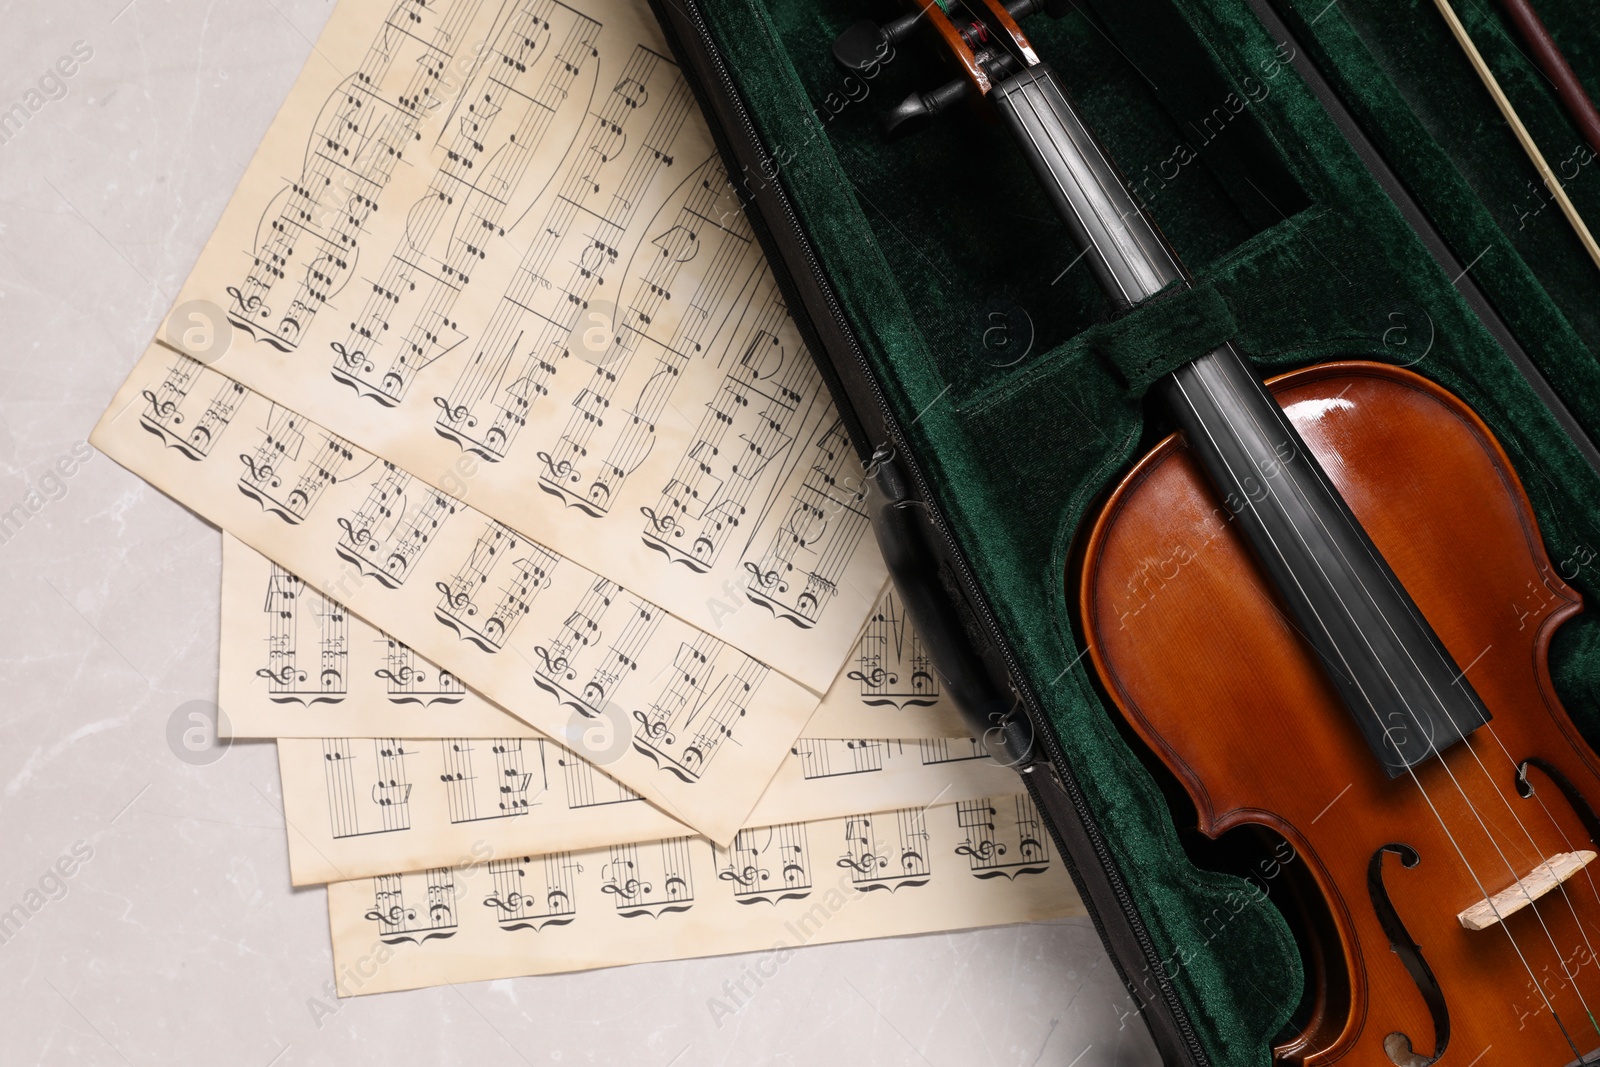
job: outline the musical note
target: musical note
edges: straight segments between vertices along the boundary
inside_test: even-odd
[[[385,646],[384,666],[373,671],[373,676],[385,680],[388,700],[395,704],[413,703],[425,706],[461,703],[466,697],[466,686],[452,674],[422,659],[408,646],[391,637],[378,633],[373,641],[382,641]]]
[[[681,187],[682,202],[672,223],[642,246],[643,273],[629,272],[636,279],[632,301],[613,321],[589,308],[581,319],[577,338],[593,368],[586,386],[575,396],[566,426],[547,449],[540,452],[540,487],[566,503],[596,517],[606,515],[626,480],[653,449],[657,424],[692,359],[700,354],[735,306],[728,298],[750,285],[760,260],[750,254],[754,239],[716,160],[707,160]],[[651,329],[668,309],[679,272],[697,258],[707,261],[673,335],[658,338]],[[646,375],[633,405],[612,414],[610,409],[620,382],[628,377],[640,349],[653,351],[656,362]],[[611,440],[603,459],[590,465],[591,455],[607,437]]]
[[[938,702],[940,694],[939,680],[919,635],[909,622],[895,592],[891,587],[871,615],[857,645],[857,666],[846,676],[860,683],[861,702],[869,706],[891,706],[895,707],[932,706]]]
[[[540,592],[549,587],[560,557],[535,543],[520,537],[498,522],[491,521],[475,544],[468,559],[447,582],[435,583],[442,597],[435,609],[435,618],[487,652],[498,652],[519,622],[527,615]]]
[[[428,111],[437,106],[436,84],[476,13],[480,0],[434,0],[431,6],[410,0],[397,0],[355,71],[331,93],[307,139],[303,166],[262,211],[250,268],[241,282],[227,287],[229,321],[256,339],[284,352],[294,350],[324,305],[342,288],[355,266],[366,225]],[[291,289],[277,302],[284,284]]]
[[[1020,795],[1006,798],[988,798],[958,803],[958,824],[966,833],[966,840],[954,849],[956,854],[967,856],[972,877],[983,879],[1002,877],[1012,879],[1045,871],[1051,866],[1048,838],[1037,810],[1030,798]]]
[[[205,459],[248,394],[242,385],[207,370],[198,361],[178,354],[173,358],[161,384],[141,391],[146,404],[140,416],[139,425],[187,458],[196,461]]]
[[[721,859],[718,872],[719,880],[731,883],[735,901],[741,904],[762,902],[770,904],[807,897],[812,887],[812,874],[805,824],[792,823],[776,826],[741,830],[727,850],[713,849]]]
[[[645,844],[625,844],[610,847],[608,861],[601,869],[601,892],[613,898],[616,913],[623,918],[658,918],[667,914],[687,911],[694,903],[694,888],[689,846],[691,838],[681,837]]]
[[[492,909],[500,930],[507,932],[526,929],[539,930],[572,923],[577,915],[577,891],[575,879],[585,869],[567,851],[541,856],[491,861],[487,867],[495,885],[482,904]]]
[[[849,869],[853,887],[861,891],[886,890],[892,894],[902,888],[928,885],[931,877],[931,849],[924,808],[908,808],[880,814],[864,814],[847,819],[845,826],[845,853],[837,860],[837,866]]]
[[[469,339],[454,311],[458,299],[500,244],[496,241],[527,207],[543,183],[537,170],[564,157],[581,128],[568,125],[567,111],[584,112],[594,83],[574,89],[574,82],[592,58],[602,24],[551,0],[517,4],[485,44],[480,63],[441,124],[435,147],[443,157],[426,190],[406,214],[406,226],[343,341],[330,341],[332,377],[385,407],[398,404],[422,371]]]
[[[904,744],[899,742],[865,739],[819,739],[801,738],[791,750],[799,760],[803,775],[808,780],[882,771],[889,756],[904,753]]]
[[[710,571],[730,539],[747,545],[757,535],[787,474],[797,462],[793,447],[795,436],[822,400],[820,377],[806,352],[785,341],[788,312],[764,265],[758,283],[765,300],[748,304],[736,348],[738,354],[700,420],[694,438],[654,506],[641,509],[647,520],[642,534],[644,543],[698,573]]]
[[[839,422],[835,422],[814,442],[806,478],[791,499],[785,521],[759,557],[747,556],[743,564],[749,573],[746,590],[751,600],[768,608],[777,616],[803,628],[814,626],[837,591],[837,582],[869,524],[865,508],[866,482],[856,473],[860,467]]]
[[[444,771],[439,777],[445,787],[450,823],[458,824],[526,815],[548,789],[543,740],[504,738],[475,741],[463,738],[440,740]],[[492,771],[485,767],[482,774],[475,772],[474,753],[492,757],[494,764]]]
[[[560,190],[449,395],[436,397],[436,433],[492,463],[505,457],[526,424],[534,401],[549,391],[548,382],[567,355],[573,332],[582,326],[581,313],[595,297],[615,262],[641,200],[637,195],[670,160],[660,149],[677,138],[693,106],[685,85],[652,51],[639,46],[630,57],[620,77],[580,142],[587,147],[573,156],[559,181]],[[597,176],[609,172],[628,139],[624,131],[640,121],[650,123],[615,191],[608,196]],[[639,102],[659,96],[661,103],[646,110]],[[645,85],[666,82],[661,92],[642,91]],[[554,275],[558,266],[566,271],[559,281]]]
[[[562,621],[556,634],[544,645],[535,646],[534,652],[538,663],[533,679],[537,685],[554,695],[564,705],[591,716],[600,714],[600,705],[589,701],[584,694],[588,686],[578,682],[580,675],[595,670],[586,666],[597,656],[603,655],[608,613],[624,592],[621,586],[607,579],[599,578],[590,585],[573,611]]]
[[[402,831],[410,828],[409,802],[411,787],[406,775],[404,743],[396,739],[361,741],[340,738],[322,740],[323,766],[333,840]]]
[[[413,476],[385,461],[364,502],[351,514],[338,519],[342,533],[334,548],[339,556],[357,567],[363,576],[371,576],[390,589],[401,585],[435,536],[442,523],[459,509],[459,502],[437,490],[414,483]]]
[[[451,938],[457,932],[456,893],[453,871],[447,868],[438,868],[425,872],[425,893],[423,901],[409,906],[404,895],[405,878],[400,875],[386,875],[372,879],[373,905],[363,917],[377,924],[379,940],[388,945],[410,942],[419,945],[431,940]]]
[[[262,429],[263,438],[256,448],[239,456],[244,468],[237,483],[240,492],[259,503],[265,511],[291,524],[303,522],[324,492],[345,477],[359,477],[370,464],[370,460],[359,469],[345,473],[345,468],[354,458],[353,446],[336,435],[317,431],[315,448],[306,449],[306,436],[302,428],[304,420],[296,413],[274,405],[266,424]]]
[[[347,694],[348,616],[340,605],[307,588],[301,579],[276,565],[272,565],[262,610],[267,622],[267,666],[256,669],[256,676],[265,680],[271,700],[280,703],[294,702],[306,705],[340,702]],[[301,661],[302,633],[310,635],[317,658],[314,668]]]
[[[754,695],[768,673],[768,668],[725,647],[719,649],[707,634],[690,643],[680,645],[667,681],[658,696],[643,710],[633,712],[638,724],[635,734],[635,749],[655,760],[656,764],[684,781],[698,780],[719,751],[733,736],[737,724],[747,713]],[[731,671],[720,664],[724,655],[734,662]]]

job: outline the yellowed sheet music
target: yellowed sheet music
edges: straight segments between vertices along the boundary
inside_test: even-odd
[[[964,737],[970,729],[951,700],[899,598],[891,584],[874,607],[846,663],[803,732],[808,737],[833,737],[864,733],[877,737],[912,738]]]
[[[334,883],[328,891],[337,988],[345,996],[459,982],[572,971],[651,961],[760,950],[756,971],[767,979],[802,945],[1053,919],[1085,913],[1036,812],[1025,795],[745,830],[725,849],[693,836],[534,857],[500,856],[478,864]]]
[[[555,742],[537,738],[359,739],[280,739],[278,746],[293,884],[305,885],[436,866],[456,866],[492,856],[543,854],[691,834],[690,830]],[[749,817],[753,826],[845,816],[865,808],[883,810],[1021,793],[1022,780],[969,739],[907,741],[800,739]]]
[[[243,738],[311,737],[486,738],[543,736],[466,686],[461,680],[359,618],[349,615],[344,635],[344,665],[335,672],[299,680],[272,668],[274,633],[278,625],[272,590],[287,578],[271,561],[230,535],[224,535],[219,702],[224,714],[218,728],[227,736]],[[850,658],[801,734],[810,737],[838,737],[858,733],[895,738],[959,737],[966,727],[946,698],[892,592],[885,592]],[[320,618],[327,611],[314,588],[303,585],[301,611],[309,619]]]
[[[284,672],[278,662],[285,639],[278,586],[295,581],[298,617],[313,621],[324,617],[331,607],[321,592],[231,535],[224,533],[222,561],[221,634],[219,649],[219,733],[236,738],[320,738],[332,736],[417,738],[458,737],[483,738],[544,736],[527,723],[484,698],[457,677],[359,617],[348,616],[338,637],[342,659],[331,672]],[[292,644],[320,643],[321,635],[315,630]]]
[[[886,576],[866,527],[863,474],[720,165],[704,122],[644,2],[592,0],[578,9],[554,0],[343,0],[261,145],[159,336],[284,408],[233,436],[228,459],[253,506],[288,523],[303,521],[330,487],[364,477],[342,443],[348,441],[822,693],[832,681]],[[309,432],[301,416],[343,439]]]
[[[273,626],[265,669],[272,684],[297,692],[338,685],[348,671],[349,607],[550,737],[599,730],[617,743],[607,772],[698,832],[725,843],[743,823],[817,703],[817,696],[787,677],[607,578],[601,577],[348,443],[339,444],[345,477],[322,483],[314,504],[292,523],[259,505],[237,463],[240,446],[254,440],[265,426],[293,424],[308,441],[334,442],[336,436],[190,358],[154,345],[145,355],[90,438],[96,447],[281,565],[283,569],[263,598]],[[335,598],[303,596],[309,585]]]

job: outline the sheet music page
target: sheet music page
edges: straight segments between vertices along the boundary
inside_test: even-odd
[[[585,760],[552,741],[537,738],[359,739],[280,739],[278,747],[292,884],[302,885],[474,862],[487,856],[532,855],[643,841],[692,833]],[[758,826],[844,816],[861,810],[944,804],[1023,792],[1021,778],[970,739],[906,741],[800,739],[749,817]]]
[[[483,863],[334,883],[327,891],[338,989],[345,996],[458,982],[566,972],[633,963],[765,950],[757,965],[767,977],[801,945],[1053,919],[1085,914],[1069,877],[1026,795],[742,830],[727,849],[692,836],[540,856],[497,856]]]
[[[612,581],[588,570],[347,442],[338,447],[347,477],[322,481],[313,501],[293,523],[260,506],[236,457],[267,425],[292,425],[310,441],[333,441],[332,434],[189,357],[152,345],[90,437],[95,447],[281,565],[286,573],[270,590],[269,675],[291,686],[337,686],[348,671],[349,608],[551,737],[607,732],[617,744],[607,771],[678,820],[723,843],[742,825],[819,700],[809,689]],[[307,584],[323,592],[322,598],[301,596]]]
[[[354,615],[345,616],[341,663],[331,672],[285,672],[274,656],[286,625],[280,612],[283,585],[298,580],[231,535],[225,533],[223,549],[219,703],[224,712],[218,730],[235,738],[327,737],[487,738],[543,736],[463,684],[461,680]],[[960,737],[967,728],[947,699],[892,591],[885,592],[846,664],[802,732],[802,736],[829,738],[861,733],[888,738]],[[315,626],[330,610],[314,587],[300,583],[293,625]]]
[[[159,336],[285,409],[236,436],[228,451],[243,490],[263,512],[298,523],[330,486],[365,477],[343,444],[352,443],[822,693],[831,682],[886,579],[863,511],[864,476],[717,157],[708,131],[646,5],[638,0],[591,0],[579,10],[553,0],[343,0],[265,138]],[[309,433],[300,415],[332,433]]]
[[[804,730],[804,737],[834,737],[862,733],[898,739],[963,737],[971,730],[948,695],[892,584],[888,586],[873,608],[848,660]]]

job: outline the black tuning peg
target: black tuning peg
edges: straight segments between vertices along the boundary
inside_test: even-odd
[[[892,46],[908,36],[922,17],[922,12],[912,12],[881,26],[869,20],[855,23],[833,42],[832,51],[836,62],[845,69],[854,72],[864,71],[883,61],[891,54]]]
[[[961,77],[927,93],[913,93],[882,118],[882,128],[885,136],[896,137],[913,132],[938,115],[948,110],[967,98],[971,90],[971,82]]]
[[[845,69],[854,72],[863,72],[888,58],[894,46],[911,34],[926,13],[920,10],[911,12],[881,26],[867,19],[851,26],[834,41],[832,51],[836,62]],[[1004,4],[1008,13],[1018,21],[1041,11],[1058,18],[1072,9],[1072,0],[1009,0]]]

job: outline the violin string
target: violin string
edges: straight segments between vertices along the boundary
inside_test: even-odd
[[[1515,775],[1525,781],[1529,791],[1561,839],[1568,852],[1576,852],[1572,840],[1546,804],[1540,792],[1527,777],[1493,729],[1491,724],[1486,724],[1484,728],[1507,759]],[[1558,881],[1558,887],[1572,910],[1575,922],[1583,941],[1583,946],[1592,962],[1597,960],[1594,946],[1590,939],[1588,927],[1578,914],[1567,887],[1566,880]],[[1596,884],[1591,867],[1587,862],[1581,869],[1595,899],[1600,904],[1600,885]],[[1576,970],[1568,967],[1564,958],[1562,970],[1568,979],[1576,985]],[[1591,1023],[1600,1031],[1600,1023],[1591,1017]]]
[[[1492,724],[1487,724],[1484,728],[1496,742],[1518,775],[1526,781],[1530,791],[1559,833],[1568,851],[1575,851],[1572,840],[1550,811],[1538,789],[1528,780],[1520,767],[1493,730]],[[1600,902],[1600,884],[1596,883],[1591,866],[1585,864],[1583,872],[1598,902]],[[1600,963],[1600,955],[1596,955],[1592,947],[1588,945],[1586,937],[1586,944],[1595,960]],[[1600,843],[1591,838],[1590,844]],[[1585,925],[1580,922],[1580,929],[1586,929]]]
[[[1552,1018],[1557,1024],[1576,1056],[1582,1056],[1568,1035],[1565,1027],[1560,1018],[1548,993],[1538,979],[1526,955],[1495,904],[1482,879],[1468,858],[1465,850],[1452,831],[1428,790],[1421,780],[1413,766],[1408,763],[1405,767],[1406,772],[1435,817],[1447,839],[1456,852],[1467,872],[1474,882],[1483,898],[1488,904],[1497,921],[1497,925],[1501,928],[1528,975],[1532,984],[1539,992]],[[1476,814],[1476,809],[1460,783],[1441,758],[1438,761],[1445,770],[1469,810]],[[1382,727],[1382,717],[1375,704],[1358,679],[1352,674],[1352,682],[1356,685],[1373,716]],[[1282,550],[1270,532],[1263,527],[1263,531],[1274,552],[1287,563]],[[1176,380],[1179,390],[1185,400],[1193,409],[1194,405],[1187,388],[1181,380]],[[1320,627],[1327,633],[1327,627],[1313,605],[1307,604]],[[1232,428],[1233,424],[1219,404],[1218,409],[1224,422]],[[1430,733],[1428,740],[1430,749],[1437,755],[1438,751],[1434,744]],[[1256,510],[1255,503],[1246,493],[1246,501],[1252,510]],[[1210,385],[1201,377],[1200,385],[1210,393]],[[1229,472],[1237,481],[1238,475],[1229,465]],[[1515,872],[1507,862],[1513,878],[1517,877]],[[1399,699],[1410,709],[1403,696]],[[1267,489],[1272,492],[1269,480]],[[1222,462],[1228,463],[1225,457]],[[1480,827],[1483,821],[1479,818]],[[1340,652],[1341,660],[1344,654]],[[1501,857],[1504,863],[1503,853]]]
[[[1545,863],[1547,859],[1504,790],[1499,787],[1493,775],[1472,743],[1468,735],[1462,738],[1463,745],[1470,753],[1495,795],[1500,798],[1506,809],[1533,849],[1534,870]],[[1590,940],[1588,931],[1566,886],[1566,878],[1555,883],[1571,915],[1590,957],[1594,958],[1594,947]],[[1562,973],[1572,985],[1592,1027],[1600,1035],[1600,1023],[1589,1008],[1576,981],[1576,974],[1569,966],[1559,947],[1554,947]],[[1529,789],[1569,852],[1573,851],[1571,840],[1530,782]],[[1492,738],[1507,760],[1515,776],[1521,776],[1519,766],[1489,722],[1480,727]],[[1591,888],[1600,903],[1600,887],[1596,886],[1592,875],[1586,864],[1583,869]],[[1524,886],[1524,895],[1528,895],[1530,904],[1535,903]]]
[[[1538,918],[1539,925],[1550,944],[1550,950],[1555,953],[1556,961],[1562,961],[1562,968],[1565,972],[1565,958],[1562,954],[1562,950],[1555,940],[1555,934],[1550,931],[1550,927],[1539,905],[1530,890],[1506,855],[1506,849],[1502,848],[1498,838],[1494,837],[1494,833],[1486,821],[1481,810],[1472,800],[1456,774],[1453,767],[1446,761],[1435,740],[1434,733],[1424,734],[1431,754],[1438,758],[1438,762],[1442,767],[1459,794],[1466,805],[1469,812],[1477,823],[1479,828],[1483,833],[1483,837],[1487,838],[1494,851],[1506,868],[1507,872],[1517,888],[1522,889],[1522,893],[1534,914],[1534,918]],[[1472,753],[1472,757],[1485,778],[1486,783],[1492,792],[1501,799],[1512,817],[1533,848],[1534,854],[1534,864],[1538,865],[1544,858],[1539,850],[1538,841],[1534,841],[1533,835],[1520,818],[1504,792],[1494,780],[1493,774],[1488,773],[1488,769],[1478,757],[1477,750],[1467,743],[1467,752]],[[1578,998],[1579,1005],[1589,1021],[1590,1027],[1594,1027],[1596,1033],[1600,1033],[1600,1022],[1595,1021],[1594,1011],[1589,1008],[1589,1002],[1577,983],[1573,981],[1573,992]],[[1376,599],[1372,597],[1370,592],[1362,584],[1362,591],[1373,601],[1373,605],[1378,607],[1378,616],[1390,630],[1390,633],[1394,632],[1394,628]],[[1582,927],[1582,921],[1578,914],[1578,910],[1569,896],[1563,893],[1563,897],[1573,913],[1573,921]],[[1440,710],[1443,710],[1443,701],[1423,674],[1422,679],[1429,690],[1429,693],[1440,706]],[[1251,462],[1260,476],[1266,480],[1268,490],[1277,495],[1272,488],[1272,481],[1251,457]],[[1493,911],[1496,918],[1502,926],[1506,924],[1488,895],[1485,893],[1485,900]],[[1571,1038],[1566,1031],[1566,1025],[1556,1016],[1555,1021],[1559,1025],[1562,1032],[1568,1040],[1568,1045],[1571,1045]],[[1290,482],[1291,491],[1293,491],[1304,499],[1304,491],[1292,482]],[[1318,524],[1322,526],[1322,518],[1318,517],[1317,512],[1309,512]],[[1406,655],[1415,666],[1417,662],[1412,659],[1410,651],[1406,651]],[[1227,422],[1227,413],[1219,407],[1219,411],[1222,411],[1222,418]],[[1339,597],[1339,601],[1344,602],[1339,595],[1338,590],[1334,590],[1334,597]],[[1406,705],[1406,709],[1411,710],[1402,695],[1402,704]],[[1203,384],[1206,384],[1204,376],[1197,376]],[[1255,428],[1260,432],[1264,427],[1259,426],[1259,421]],[[1552,1016],[1555,1016],[1555,1009],[1552,1005]],[[1574,1054],[1578,1054],[1578,1049],[1574,1048]],[[1458,684],[1462,676],[1458,674]],[[1357,573],[1357,582],[1361,581]],[[1405,649],[1405,645],[1400,645],[1400,648]],[[1210,385],[1205,387],[1210,391]],[[1362,639],[1365,640],[1365,632]],[[1461,859],[1467,859],[1463,855]]]
[[[1560,837],[1568,852],[1576,851],[1569,836],[1550,810],[1539,791],[1526,777],[1520,767],[1490,723],[1482,728],[1494,741],[1507,760],[1514,773],[1526,781],[1530,792]],[[1568,896],[1568,905],[1572,908],[1575,921],[1591,959],[1595,959],[1595,951],[1586,926]],[[1600,887],[1595,882],[1590,866],[1586,863],[1582,869],[1586,879],[1598,902],[1600,902]],[[1563,970],[1569,979],[1575,981],[1575,973],[1570,971],[1563,960]],[[1565,879],[1557,884],[1564,896],[1568,893]]]
[[[1468,873],[1478,887],[1484,898],[1489,904],[1491,911],[1495,913],[1497,919],[1502,919],[1483,883],[1457,840],[1425,787],[1420,780],[1412,767],[1407,765],[1406,770],[1440,825],[1441,829],[1457,853]],[[1540,983],[1521,947],[1512,933],[1503,921],[1497,923],[1505,933],[1512,948],[1528,974],[1531,982],[1544,1001],[1551,1014],[1552,1019],[1556,1022],[1568,1044],[1580,1059],[1582,1054],[1577,1050],[1560,1019],[1548,994]],[[1068,158],[1067,153],[1063,152],[1054,137],[1039,110],[1038,106],[1027,90],[1034,87],[1034,83],[1030,83],[1021,87],[1002,85],[996,86],[996,90],[1009,102],[1018,96],[1026,104],[1038,122],[1052,148],[1064,158]],[[1023,124],[1024,129],[1037,152],[1044,153],[1038,141],[1034,136],[1032,130]],[[1070,197],[1058,178],[1052,173],[1051,178],[1067,202],[1071,203]],[[1181,380],[1175,380],[1186,402],[1193,406],[1193,402]],[[1372,702],[1363,691],[1362,696],[1367,699],[1368,706],[1381,725],[1381,716]],[[1459,782],[1455,782],[1456,786],[1470,810],[1475,810],[1469,797],[1467,797]],[[1283,559],[1283,552],[1272,539],[1270,532],[1266,534],[1274,550]],[[1320,618],[1313,607],[1311,612],[1326,633],[1327,628]],[[1255,506],[1253,501],[1249,501],[1247,493],[1247,500],[1253,511]],[[1227,417],[1226,412],[1222,412],[1224,420],[1231,424]],[[1230,467],[1229,474],[1237,477]],[[1431,747],[1433,742],[1430,736],[1429,741]],[[1516,878],[1514,869],[1511,875]],[[1450,778],[1455,781],[1453,773]],[[1202,380],[1201,385],[1207,384]],[[1537,907],[1534,911],[1537,915]],[[1442,758],[1439,763],[1443,764]]]
[[[1554,953],[1562,971],[1571,982],[1573,990],[1592,1028],[1600,1035],[1600,1026],[1581,989],[1566,965],[1566,959],[1556,941],[1543,912],[1515,867],[1511,863],[1495,834],[1490,828],[1481,810],[1472,802],[1465,788],[1457,778],[1455,771],[1443,758],[1432,733],[1424,734],[1431,754],[1436,757],[1467,806],[1468,810],[1506,868],[1516,886],[1521,892],[1538,921]],[[1486,766],[1473,745],[1464,737],[1464,746],[1470,754],[1492,793],[1499,798],[1516,825],[1527,839],[1533,851],[1533,862],[1535,871],[1545,859],[1535,839],[1511,803],[1509,798]],[[1355,578],[1363,593],[1378,611],[1378,616],[1393,635],[1393,625],[1384,613],[1380,603],[1361,582],[1358,572],[1352,569],[1351,573]],[[1562,890],[1562,898],[1566,904],[1587,945],[1588,937],[1574,903],[1562,884],[1557,884]],[[1272,484],[1273,480],[1253,457],[1249,457],[1251,465],[1262,479],[1269,493],[1278,495]],[[1439,706],[1440,711],[1444,712],[1444,703],[1425,676],[1422,676],[1430,694]],[[1290,480],[1289,487],[1302,501],[1306,501],[1306,495],[1299,485]],[[1232,423],[1225,409],[1219,403],[1216,409],[1232,430]],[[1258,433],[1266,433],[1265,429],[1252,413],[1249,417]],[[1195,375],[1209,395],[1211,388],[1204,375]],[[1416,663],[1405,645],[1396,641],[1415,667]],[[1330,581],[1329,587],[1343,606],[1344,599]],[[1307,508],[1318,525],[1322,525],[1322,519],[1315,511]],[[1457,675],[1457,685],[1464,679],[1465,671]],[[1504,921],[1496,909],[1496,917],[1504,926]],[[1411,709],[1402,695],[1401,702]],[[1563,1023],[1560,1027],[1565,1035],[1566,1029]],[[1216,396],[1210,398],[1216,404]],[[1318,570],[1322,569],[1318,562]]]
[[[1595,953],[1588,932],[1566,885],[1566,878],[1555,884],[1571,913],[1584,945],[1592,958]],[[1546,861],[1532,835],[1503,791],[1496,787],[1495,791],[1501,798],[1512,817],[1534,848],[1535,870]],[[1569,852],[1573,851],[1571,840],[1530,782],[1529,789]],[[1489,723],[1480,728],[1489,734],[1506,757],[1514,774],[1520,774],[1519,767]],[[1563,975],[1571,982],[1582,1003],[1583,997],[1577,986],[1575,972],[1568,967],[1566,959],[1557,948],[1557,955]],[[1462,740],[1487,778],[1493,783],[1493,777],[1468,736]],[[1596,893],[1596,899],[1600,902],[1600,888],[1596,887],[1591,873],[1586,864],[1583,869],[1590,886]],[[1600,1034],[1600,1022],[1589,1012],[1590,1025]]]
[[[1004,83],[994,88],[1009,101],[1019,96],[1033,113],[1051,146],[1063,159],[1069,155],[1061,149],[1027,90],[1031,85],[1006,89]],[[1078,217],[1081,226],[1088,237],[1090,245],[1105,258],[1103,251],[1094,242],[1091,231],[1085,222],[1083,216],[1058,178],[1051,172],[1051,180],[1062,194],[1063,199]],[[1130,294],[1115,271],[1107,271],[1113,281],[1118,287],[1124,306],[1131,306],[1147,294]],[[1023,130],[1028,136],[1040,158],[1046,158],[1043,148],[1026,124],[1021,124]],[[1173,261],[1165,246],[1160,244],[1161,252],[1167,257],[1175,277],[1182,277],[1182,272],[1177,263]],[[1110,163],[1099,150],[1098,145],[1091,140],[1090,144],[1109,168]],[[1107,233],[1112,232],[1112,227],[1105,226]]]
[[[1524,833],[1533,849],[1535,871],[1547,861],[1533,836],[1505,793],[1495,782],[1494,778],[1468,737],[1462,737],[1462,744],[1471,755],[1495,794],[1499,797],[1519,829]],[[1539,912],[1536,900],[1519,878],[1518,882],[1550,940],[1562,973],[1570,983],[1592,1027],[1600,1035],[1600,1023],[1588,1005],[1576,980],[1576,973],[1568,967],[1567,960],[1554,940],[1553,934],[1545,924],[1543,915]],[[1574,924],[1578,929],[1584,945],[1593,958],[1594,950],[1578,910],[1568,891],[1564,879],[1555,884],[1573,917]],[[1571,842],[1541,798],[1539,803],[1545,814],[1571,852]],[[1486,723],[1481,729],[1486,730],[1505,753],[1515,773],[1517,765],[1498,737],[1492,730],[1491,725]],[[1584,869],[1592,888],[1594,888],[1593,877],[1588,874],[1587,865]],[[1430,739],[1430,748],[1437,754],[1437,748],[1433,746]],[[1484,834],[1492,836],[1486,825]],[[1597,890],[1597,900],[1600,900],[1600,890]]]
[[[1432,732],[1426,732],[1424,736],[1431,754],[1435,757],[1466,805],[1468,811],[1476,822],[1511,877],[1516,888],[1520,889],[1530,908],[1537,919],[1546,938],[1559,962],[1564,959],[1560,949],[1556,942],[1543,913],[1528,888],[1490,828],[1481,810],[1473,802],[1464,786],[1449,763],[1443,759],[1442,753],[1438,748]],[[1535,840],[1512,808],[1508,800],[1478,756],[1469,743],[1466,748],[1472,755],[1475,762],[1482,773],[1491,791],[1500,798],[1533,847],[1536,866],[1543,858]],[[1378,616],[1393,635],[1393,624],[1384,612],[1380,603],[1361,582],[1359,574],[1352,569],[1350,573],[1354,576],[1362,592],[1377,610]],[[1573,989],[1585,1014],[1598,1034],[1600,1032],[1600,1024],[1596,1023],[1595,1017],[1578,985],[1574,981]],[[1278,494],[1273,484],[1274,479],[1266,474],[1254,457],[1249,457],[1252,466],[1261,478],[1269,493],[1277,498]],[[1442,713],[1444,709],[1444,703],[1425,676],[1421,676],[1430,693]],[[1307,501],[1304,489],[1290,480],[1287,484],[1291,491],[1300,497],[1302,501]],[[1501,926],[1506,926],[1503,918],[1486,892],[1485,897]],[[1223,420],[1233,430],[1233,424],[1226,411],[1221,405],[1217,403],[1217,409]],[[1195,376],[1210,396],[1211,386],[1202,373]],[[1329,580],[1328,586],[1342,606],[1344,603],[1344,598]],[[1258,433],[1265,433],[1266,429],[1258,422],[1253,414],[1250,417]],[[1581,921],[1570,899],[1566,897],[1568,905],[1572,908],[1574,919],[1581,927]],[[1414,667],[1416,663],[1405,646],[1397,641],[1397,645],[1403,650]],[[1318,525],[1322,525],[1322,519],[1315,511],[1308,508],[1309,512]],[[1570,1045],[1571,1040],[1563,1023],[1557,1018],[1557,1022]],[[1404,696],[1400,695],[1399,699],[1404,706],[1415,714]],[[1388,671],[1379,660],[1379,667],[1383,669],[1386,677],[1393,685],[1393,678],[1388,676]],[[1357,630],[1364,642],[1366,638],[1365,633]],[[1412,778],[1421,786],[1420,780],[1413,773]],[[1212,402],[1216,404],[1216,397],[1211,395]],[[1582,1056],[1575,1047],[1574,1053]],[[1552,1005],[1552,1016],[1556,1015]],[[1458,675],[1459,682],[1464,675]],[[1184,399],[1188,400],[1186,390]],[[1318,570],[1322,569],[1319,561]],[[1566,969],[1563,962],[1562,971]],[[1399,695],[1398,687],[1395,694]],[[1180,389],[1184,388],[1180,382]],[[1300,447],[1305,447],[1302,442]]]

